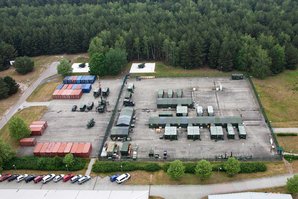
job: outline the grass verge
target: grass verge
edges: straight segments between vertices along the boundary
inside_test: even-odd
[[[28,102],[42,102],[49,101],[52,99],[52,95],[57,86],[62,83],[62,77],[58,77],[48,82],[44,83],[37,87],[27,99]]]
[[[278,75],[266,78],[265,80],[261,80],[253,79],[253,81],[266,112],[273,127],[298,127],[298,113],[297,115],[298,107],[298,70],[293,71],[286,71]]]
[[[298,136],[277,136],[277,139],[279,144],[283,149],[286,152],[294,153],[298,153]]]
[[[21,118],[29,125],[32,121],[40,119],[44,114],[47,110],[47,107],[42,106],[38,106],[36,107],[32,107],[26,108],[22,110],[17,112],[15,115]],[[19,144],[19,143],[10,137],[9,133],[8,122],[0,131],[0,137],[4,142],[8,144],[15,150],[18,148]]]

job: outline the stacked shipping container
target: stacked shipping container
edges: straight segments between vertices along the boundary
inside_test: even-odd
[[[97,77],[93,75],[89,75],[87,76],[66,76],[63,81],[64,84],[93,84],[95,82],[96,78]]]
[[[72,153],[74,156],[86,158],[89,157],[92,150],[92,144],[90,143],[82,143],[64,142],[60,143],[60,142],[47,142],[43,143],[38,143],[35,147],[34,152],[33,152],[35,156],[45,156],[49,157],[56,156],[64,156],[69,153]]]
[[[35,146],[36,144],[36,138],[24,138],[19,141],[21,147],[22,146]]]
[[[36,136],[40,136],[44,133],[45,129],[49,126],[48,125],[46,121],[34,121],[34,123],[33,121],[29,127],[31,132],[31,135]]]

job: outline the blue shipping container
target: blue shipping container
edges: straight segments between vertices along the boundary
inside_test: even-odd
[[[83,93],[90,93],[91,89],[92,89],[92,85],[90,84],[82,84],[82,89]]]
[[[57,90],[61,90],[64,85],[65,84],[61,84],[57,86],[56,89]]]
[[[68,77],[70,76],[66,76],[63,80],[63,83],[66,84],[67,84],[68,80]]]

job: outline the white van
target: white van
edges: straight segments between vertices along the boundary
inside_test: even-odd
[[[117,177],[116,180],[117,183],[120,184],[126,181],[130,178],[130,174],[128,173],[124,173],[126,174],[123,174]]]

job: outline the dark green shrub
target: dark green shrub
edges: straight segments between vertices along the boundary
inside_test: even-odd
[[[284,155],[284,157],[287,161],[298,160],[298,156],[290,155]]]
[[[16,169],[20,169],[39,170],[47,170],[51,171],[60,170],[67,170],[66,166],[63,162],[63,157],[43,157],[27,156],[25,157],[15,157],[10,160],[11,161],[7,161],[3,164],[3,168],[6,170],[14,169],[13,166],[14,164],[16,167]],[[68,166],[68,170],[72,171],[75,171],[80,170],[84,168],[86,164],[86,160],[81,158],[75,158],[75,162],[72,166]]]
[[[159,164],[155,163],[149,163],[145,165],[144,170],[147,171],[152,172],[159,171],[161,168]]]
[[[240,165],[240,173],[249,173],[264,172],[268,169],[267,168],[265,164],[266,163],[260,162],[241,162]]]
[[[194,174],[195,172],[195,168],[197,163],[193,162],[186,162],[188,163],[184,163],[185,169],[185,173],[187,173]]]
[[[34,67],[34,63],[31,59],[31,58],[25,56],[23,57],[19,57],[15,59],[14,67],[15,67],[17,72],[24,75],[25,74],[29,73],[29,72],[33,71]]]
[[[298,134],[296,133],[276,133],[276,135],[280,137],[293,136],[298,136]]]
[[[164,172],[168,172],[167,171],[170,165],[169,163],[165,163],[164,165],[163,163],[162,169]]]

